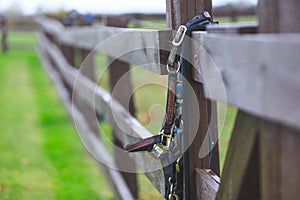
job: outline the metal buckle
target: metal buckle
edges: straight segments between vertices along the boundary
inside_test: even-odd
[[[172,45],[178,47],[176,46],[180,46],[182,44],[185,34],[187,30],[187,27],[185,25],[181,25],[178,29],[176,34],[172,42]]]
[[[170,150],[170,145],[173,138],[171,134],[169,135],[164,134],[164,130],[163,129],[160,133],[161,137],[161,143],[155,144],[158,146],[162,149],[168,151]],[[162,144],[162,143],[165,138],[166,140],[166,145]]]
[[[162,147],[161,148],[159,144],[155,144],[153,147],[152,151],[153,155],[157,158],[161,158],[159,157],[163,154],[164,150]]]
[[[181,65],[180,67],[180,62],[179,61],[177,62],[178,66],[175,72],[177,74],[179,72]],[[168,63],[167,65],[167,72],[170,73],[171,71]]]

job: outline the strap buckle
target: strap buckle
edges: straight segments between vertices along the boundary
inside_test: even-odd
[[[178,29],[174,38],[172,42],[172,45],[177,47],[181,45],[183,41],[185,34],[187,30],[187,27],[185,25],[181,25]]]
[[[159,134],[161,137],[161,142],[156,144],[158,146],[162,149],[166,151],[169,151],[170,150],[170,146],[171,142],[173,139],[172,135],[170,134],[165,134],[163,129]]]
[[[163,129],[160,133],[151,137],[143,139],[137,142],[125,145],[123,148],[124,150],[128,152],[150,151],[157,150],[154,152],[156,152],[155,156],[160,157],[160,156],[163,152],[164,151],[169,151],[170,149],[171,142],[173,139],[172,134],[165,134]]]

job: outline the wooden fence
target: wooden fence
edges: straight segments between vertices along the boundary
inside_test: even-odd
[[[298,165],[300,165],[300,96],[300,28],[298,24],[300,3],[295,0],[281,2],[273,0],[261,0],[258,9],[259,24],[221,25],[211,27],[205,32],[193,32],[193,62],[195,69],[190,81],[193,90],[197,97],[197,107],[192,98],[184,99],[183,117],[185,137],[196,135],[194,140],[184,156],[184,165],[186,172],[184,176],[184,199],[296,199],[300,198]],[[134,169],[136,164],[138,168],[146,169],[150,166],[156,166],[157,170],[145,174],[162,195],[164,191],[164,179],[160,161],[150,155],[156,152],[127,154],[117,149],[114,157],[110,156],[98,136],[98,124],[92,111],[94,107],[98,113],[104,113],[112,127],[116,144],[123,145],[152,135],[134,117],[134,100],[128,105],[124,101],[132,91],[130,80],[125,80],[123,92],[112,95],[95,84],[93,62],[89,60],[88,68],[79,72],[74,55],[74,49],[79,49],[81,62],[97,44],[104,42],[96,51],[118,59],[110,65],[110,86],[111,92],[120,77],[129,71],[129,63],[141,65],[148,70],[162,75],[166,74],[165,63],[167,52],[160,49],[170,49],[172,34],[170,30],[161,31],[138,29],[125,29],[126,21],[108,17],[107,22],[108,27],[65,27],[53,19],[41,17],[37,19],[41,27],[39,52],[45,67],[54,82],[65,105],[76,125],[84,142],[90,147],[89,151],[112,166],[120,166],[127,160],[132,159],[136,162],[129,162],[129,166]],[[212,150],[213,156],[211,162],[207,156],[199,158],[199,150],[207,132],[209,123],[214,136],[218,135],[216,102],[222,102],[236,106],[239,110],[230,143],[220,182],[219,153],[217,137],[211,142],[215,144]],[[193,16],[203,10],[212,11],[212,4],[211,0],[185,0],[181,1],[167,0],[167,23],[169,28],[175,30]],[[138,198],[136,179],[133,173],[122,173],[97,161],[97,163],[109,182],[116,199],[133,199]],[[132,56],[119,56],[120,52],[110,49],[112,45],[126,45],[130,49],[143,45],[145,49]],[[133,39],[125,44],[105,43],[106,39],[120,33],[129,34]],[[74,102],[79,96],[84,103],[71,105],[72,93]],[[199,125],[197,131],[191,128],[195,123]],[[220,95],[220,91],[225,91],[226,96]],[[223,85],[218,84],[221,76]],[[126,135],[121,127],[126,127]]]
[[[1,39],[1,49],[4,54],[8,49],[7,40],[7,21],[5,17],[0,15],[0,23]]]

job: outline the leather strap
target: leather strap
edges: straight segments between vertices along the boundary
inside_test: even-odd
[[[165,126],[169,126],[173,124],[174,118],[174,111],[175,99],[176,95],[175,92],[176,88],[176,84],[177,76],[175,71],[170,71],[168,75],[168,89],[167,98],[166,115]]]
[[[161,142],[161,137],[160,135],[156,135],[142,140],[138,142],[130,144],[124,146],[124,150],[128,152],[145,151],[150,151],[152,150],[154,145]]]

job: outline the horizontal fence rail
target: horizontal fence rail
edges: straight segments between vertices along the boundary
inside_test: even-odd
[[[193,72],[189,82],[196,95],[199,111],[188,95],[184,100],[183,115],[185,136],[193,135],[191,124],[199,124],[194,141],[184,155],[184,199],[270,199],[279,190],[284,197],[300,194],[295,187],[300,181],[290,176],[289,171],[293,171],[300,162],[298,146],[300,125],[300,56],[300,33],[262,34],[261,23],[240,24],[218,25],[211,26],[204,32],[193,32],[191,41]],[[116,160],[107,152],[97,134],[89,130],[89,122],[76,104],[72,107],[69,88],[85,102],[86,106],[98,113],[104,114],[121,146],[152,135],[138,121],[131,112],[108,92],[101,88],[82,71],[75,68],[59,48],[61,46],[104,54],[110,58],[136,65],[161,75],[168,74],[165,64],[170,48],[173,34],[171,30],[162,30],[134,29],[110,27],[65,27],[56,20],[40,16],[37,20],[42,30],[39,36],[41,58],[46,69],[53,80],[73,121],[79,124],[77,128],[83,140],[93,148],[87,149],[116,169]],[[218,141],[213,139],[208,144],[217,143],[211,151],[213,156],[212,161],[207,157],[200,158],[200,146],[209,131],[218,136],[217,102],[223,102],[239,109],[232,134],[222,175],[222,183],[220,179]],[[211,10],[211,0],[175,1],[167,0],[167,22],[170,27],[177,27],[182,24],[200,9]],[[145,153],[133,153],[129,155],[163,196],[165,191],[165,181],[161,161],[154,156],[161,152],[154,151]],[[118,194],[117,199],[133,199],[134,195],[121,173],[97,162],[108,178],[112,191]],[[288,154],[292,160],[286,164],[284,159]],[[260,18],[264,19],[270,17],[260,13]],[[200,119],[192,118],[200,114]],[[125,46],[127,51],[120,51]],[[270,11],[273,16],[278,16]]]
[[[78,92],[91,107],[95,106],[96,110],[100,113],[104,113],[111,125],[117,121],[119,127],[126,128],[126,134],[124,134],[118,130],[116,131],[117,135],[124,145],[129,143],[136,142],[138,139],[148,137],[152,135],[134,118],[131,116],[127,110],[112,98],[110,94],[82,75],[77,70],[70,66],[63,56],[59,49],[49,42],[46,37],[40,36],[41,43],[47,51],[47,52],[57,65],[59,70],[63,77],[62,78],[67,81],[70,86],[74,85],[75,80],[78,80],[78,84],[75,84],[77,87],[73,89]],[[162,169],[160,162],[152,156],[147,153],[142,154],[140,153],[132,153],[131,156],[136,162],[142,170],[148,172],[146,174],[151,181],[152,181],[159,191],[164,192]],[[105,159],[105,162],[113,165],[112,160]],[[98,158],[105,158],[102,153]],[[158,169],[155,171],[150,173],[151,169]],[[117,129],[116,125],[113,129]],[[129,132],[133,135],[128,135]],[[153,152],[153,154],[159,154],[154,152]],[[84,132],[81,134],[84,135]]]
[[[193,40],[196,46],[202,48],[195,48],[195,58],[200,58],[195,61],[194,66],[199,72],[193,78],[201,83],[201,78],[205,78],[205,82],[209,85],[209,91],[206,90],[206,98],[229,103],[237,107],[262,117],[266,117],[300,128],[300,101],[297,100],[300,93],[299,72],[298,68],[300,59],[298,55],[300,48],[300,35],[296,34],[266,35],[262,34],[234,36],[219,34],[209,34],[198,32],[193,34]],[[56,36],[61,43],[81,48],[85,48],[91,50],[95,48],[100,52],[116,58],[121,55],[115,48],[110,48],[111,43],[105,44],[105,40],[118,34],[123,33],[128,33],[124,37],[134,38],[135,42],[129,42],[125,44],[119,44],[120,46],[129,45],[128,49],[132,49],[144,47],[152,50],[148,52],[140,50],[138,54],[120,57],[124,61],[134,64],[138,64],[151,71],[161,74],[166,74],[166,67],[162,64],[160,60],[165,60],[165,54],[159,51],[160,48],[169,49],[166,41],[171,41],[171,31],[159,31],[143,29],[135,29],[104,27],[100,28],[94,27],[85,27],[65,28],[55,20],[48,19],[42,19],[37,20],[42,24],[46,31]],[[215,76],[221,75],[225,88],[226,98],[220,97],[220,85],[213,83]],[[233,25],[231,30],[256,28],[256,24],[250,25],[247,24],[243,25]],[[284,98],[286,102],[285,106],[279,106]],[[213,30],[225,30],[222,26]],[[102,43],[101,48],[95,46]],[[140,41],[146,45],[141,45]],[[157,49],[154,53],[152,49]],[[289,115],[281,116],[285,113]],[[53,26],[61,28],[52,28]],[[286,90],[287,85],[289,89]]]
[[[205,34],[198,32],[194,32],[193,38],[197,47],[195,53],[195,66],[199,72],[194,78],[199,81],[203,80],[206,93],[206,98],[227,103],[237,107],[248,112],[264,118],[268,118],[300,129],[300,78],[300,72],[299,67],[300,59],[299,55],[300,49],[300,34],[276,34],[272,35],[268,34],[244,35],[239,36],[235,35]],[[220,91],[220,89],[225,89],[226,96]],[[219,78],[221,78],[224,88],[220,84]]]
[[[93,50],[132,64],[140,65],[149,70],[159,74],[166,74],[167,72],[166,67],[163,66],[167,58],[166,51],[169,47],[170,43],[167,42],[171,36],[171,31],[162,31],[147,29],[133,29],[127,28],[105,27],[73,27],[65,28],[61,23],[56,20],[43,17],[37,18],[38,23],[42,26],[45,31],[55,37],[61,44],[72,46],[89,50]],[[129,50],[135,50],[134,54],[125,51],[124,47]],[[116,45],[118,45],[122,51],[118,53]],[[117,40],[118,42],[113,45],[110,43]],[[126,53],[129,55],[122,55]]]

